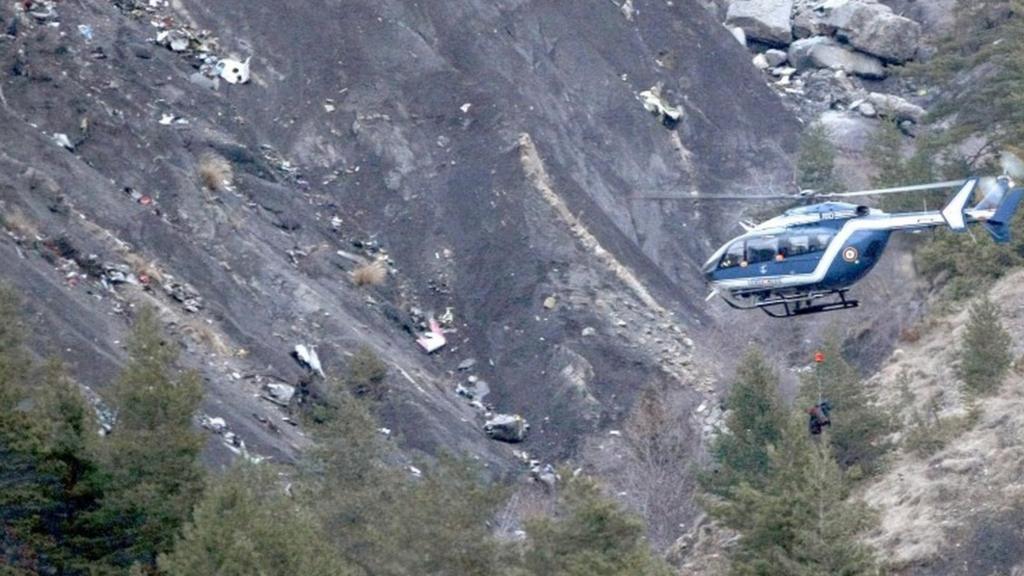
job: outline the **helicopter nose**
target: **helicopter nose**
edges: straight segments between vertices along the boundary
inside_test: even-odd
[[[701,269],[702,275],[707,282],[713,281],[713,275],[717,267],[716,264],[717,264],[716,260],[712,258],[707,261]]]

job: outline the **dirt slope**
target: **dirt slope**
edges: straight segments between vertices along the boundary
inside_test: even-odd
[[[928,575],[951,574],[1018,574],[1024,567],[1024,533],[1021,529],[1024,512],[1024,376],[1017,369],[1010,374],[998,395],[977,402],[978,421],[930,458],[898,453],[884,476],[867,488],[864,499],[881,513],[881,529],[870,538],[896,566],[900,574]],[[957,306],[945,315],[920,327],[921,338],[914,343],[904,343],[881,371],[866,384],[877,390],[886,407],[899,408],[901,417],[908,418],[915,410],[924,417],[946,419],[965,416],[967,410],[954,372],[955,356],[967,317],[966,306]],[[1000,281],[991,291],[991,297],[1003,307],[1005,328],[1013,335],[1015,357],[1024,352],[1024,301],[1020,298],[1024,272],[1017,272]]]

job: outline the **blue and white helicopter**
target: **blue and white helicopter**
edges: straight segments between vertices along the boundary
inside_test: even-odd
[[[735,309],[761,309],[770,316],[780,318],[854,308],[859,302],[846,296],[850,288],[868,274],[879,261],[894,231],[947,227],[956,232],[965,232],[969,225],[981,223],[997,243],[1009,242],[1009,224],[1024,194],[1024,188],[1016,187],[1010,175],[1001,176],[854,192],[823,194],[805,191],[795,195],[761,196],[692,196],[694,200],[709,199],[758,201],[772,199],[821,199],[825,202],[794,208],[758,225],[743,223],[747,232],[724,245],[708,259],[701,270],[713,290],[708,301],[718,296]],[[958,188],[958,192],[942,210],[890,214],[876,208],[839,201],[846,198],[949,189]],[[981,197],[980,202],[968,207],[976,193]]]

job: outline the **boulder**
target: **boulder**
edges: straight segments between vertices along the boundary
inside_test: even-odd
[[[796,0],[794,4],[794,10],[792,20],[792,32],[794,37],[799,39],[826,34],[826,28],[821,19],[821,14],[817,9],[819,4],[811,0]]]
[[[788,61],[788,55],[786,51],[775,49],[765,51],[764,56],[769,66],[773,68],[778,67]]]
[[[829,110],[822,114],[818,121],[827,129],[830,139],[838,150],[848,156],[854,156],[864,153],[868,148],[875,135],[878,123],[862,116],[862,113],[847,112],[835,110]]]
[[[889,7],[870,0],[830,0],[823,5],[824,11],[822,22],[829,30],[833,30],[837,38],[864,52],[871,54],[889,62],[901,63],[914,58],[917,52],[921,36],[921,25],[911,19],[895,14]]]
[[[898,96],[873,92],[868,95],[867,100],[875,109],[878,115],[892,119],[898,122],[909,121],[919,125],[927,111],[926,110]]]
[[[765,55],[763,54],[758,54],[752,58],[752,62],[755,67],[761,70],[766,70],[771,67]]]
[[[781,45],[787,45],[792,41],[791,22],[793,7],[793,0],[735,0],[729,7],[726,19],[728,25],[742,28],[748,38],[770,44]]]
[[[820,36],[796,41],[789,47],[788,58],[791,65],[799,70],[804,70],[810,68],[829,68],[835,70],[842,70],[865,78],[878,79],[884,78],[887,74],[885,67],[879,59],[869,55],[852,50],[829,38]]]

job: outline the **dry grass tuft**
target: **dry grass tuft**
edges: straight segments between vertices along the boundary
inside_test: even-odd
[[[37,225],[22,212],[16,208],[3,213],[0,217],[3,227],[15,236],[19,237],[19,241],[34,241],[40,237],[40,233]]]
[[[147,260],[142,256],[133,252],[128,252],[123,254],[123,259],[132,269],[134,274],[139,278],[148,277],[150,283],[163,284],[164,278],[159,266],[155,260],[151,261]]]
[[[385,282],[387,275],[387,270],[382,262],[377,261],[359,267],[352,272],[352,279],[357,286],[378,286]]]
[[[188,319],[182,323],[181,330],[209,351],[221,358],[231,357],[235,352],[227,345],[221,335],[216,332],[214,328],[200,320],[196,319]]]
[[[198,172],[203,185],[207,189],[214,192],[222,191],[231,187],[233,180],[233,168],[229,161],[217,154],[211,152],[205,154],[200,158]]]

